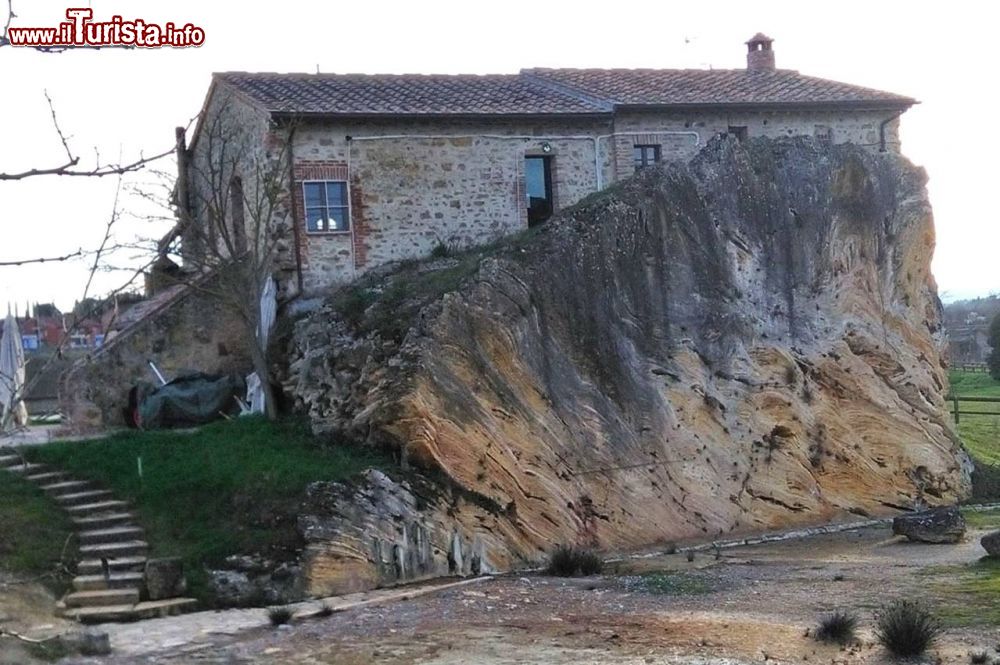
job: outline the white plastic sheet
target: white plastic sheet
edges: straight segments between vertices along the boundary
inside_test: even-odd
[[[25,427],[29,421],[22,393],[25,382],[25,363],[21,335],[15,317],[8,313],[4,326],[3,334],[0,338],[0,423],[8,423],[16,427]],[[6,416],[8,408],[12,410],[12,418]]]
[[[267,348],[269,336],[275,322],[277,306],[277,288],[273,278],[268,277],[261,294],[260,307],[260,323],[257,332],[258,341],[263,349]],[[249,407],[243,414],[252,414],[265,413],[265,398],[261,381],[256,372],[246,376],[247,390],[247,397],[246,401]]]

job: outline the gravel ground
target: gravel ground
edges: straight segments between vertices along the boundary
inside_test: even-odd
[[[975,532],[962,545],[922,545],[898,542],[885,527],[859,531],[724,550],[718,560],[712,552],[698,554],[692,563],[680,554],[620,563],[604,577],[569,579],[513,575],[395,603],[352,610],[275,629],[259,628],[233,635],[214,635],[201,644],[173,645],[142,657],[120,655],[92,663],[239,663],[379,665],[414,663],[439,665],[539,663],[548,665],[660,663],[707,664],[820,662],[834,665],[890,662],[870,636],[871,611],[890,597],[931,594],[928,579],[942,567],[971,563],[983,555]],[[847,649],[818,644],[806,634],[821,614],[836,608],[852,608],[861,614],[861,645]],[[1000,640],[995,626],[949,630],[927,662],[968,663],[968,652],[989,649]],[[157,640],[155,630],[144,639]]]

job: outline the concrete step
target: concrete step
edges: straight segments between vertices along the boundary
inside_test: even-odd
[[[133,541],[141,540],[144,536],[144,532],[142,528],[134,525],[124,525],[107,528],[88,530],[79,532],[80,543],[84,545],[119,542],[132,540]]]
[[[79,548],[81,558],[95,558],[99,559],[103,557],[110,560],[114,558],[145,555],[148,549],[148,545],[145,541],[137,540],[131,541],[124,541],[109,543],[103,543],[87,545],[81,545]]]
[[[60,480],[62,481],[41,485],[41,489],[48,494],[57,496],[87,489],[93,485],[90,481],[78,480]]]
[[[139,602],[140,598],[139,588],[125,588],[72,592],[63,597],[63,602],[67,608],[115,606],[124,605],[133,605]]]
[[[0,468],[6,468],[22,462],[21,456],[16,455],[8,454],[6,455],[0,455]]]
[[[65,506],[64,509],[73,516],[85,516],[106,513],[119,512],[127,508],[127,504],[123,501],[117,500],[108,500],[82,504]]]
[[[47,472],[28,475],[25,479],[38,484],[54,483],[70,479],[68,473],[60,471],[47,471]]]
[[[135,556],[122,556],[112,559],[108,559],[108,565],[112,573],[123,572],[143,572],[147,558],[143,555],[137,555]],[[87,558],[79,561],[77,565],[77,571],[78,575],[103,575],[103,568],[102,563],[99,558]]]
[[[65,506],[69,505],[88,504],[101,501],[110,500],[113,493],[109,490],[99,490],[86,490],[64,494],[56,497],[56,501]]]
[[[104,529],[122,526],[128,526],[137,519],[134,514],[129,512],[114,512],[82,517],[75,517],[71,519],[77,529],[81,530]]]
[[[141,589],[144,582],[144,575],[140,572],[124,571],[126,572],[112,572],[107,578],[102,574],[78,575],[72,581],[74,591],[93,591],[126,588],[130,587]]]
[[[31,463],[27,464],[23,464],[19,461],[12,465],[6,467],[6,470],[15,473],[26,475],[41,473],[47,469],[43,464],[35,464]]]
[[[157,601],[147,601],[132,605],[126,605],[78,608],[67,608],[62,612],[65,617],[84,623],[92,624],[110,622],[131,621],[175,615],[195,609],[198,602],[192,598],[174,598]]]

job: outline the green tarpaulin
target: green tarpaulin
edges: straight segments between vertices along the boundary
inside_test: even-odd
[[[244,379],[238,375],[221,376],[202,374],[193,374],[178,378],[162,386],[142,383],[135,387],[135,424],[142,429],[153,429],[199,425],[219,419],[224,414],[238,414],[240,410],[237,398],[243,395],[246,389]]]

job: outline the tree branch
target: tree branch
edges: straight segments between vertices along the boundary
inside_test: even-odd
[[[4,267],[21,266],[30,264],[63,262],[78,257],[82,257],[84,252],[82,248],[72,253],[61,256],[53,257],[47,257],[9,261],[0,261],[0,267]]]

